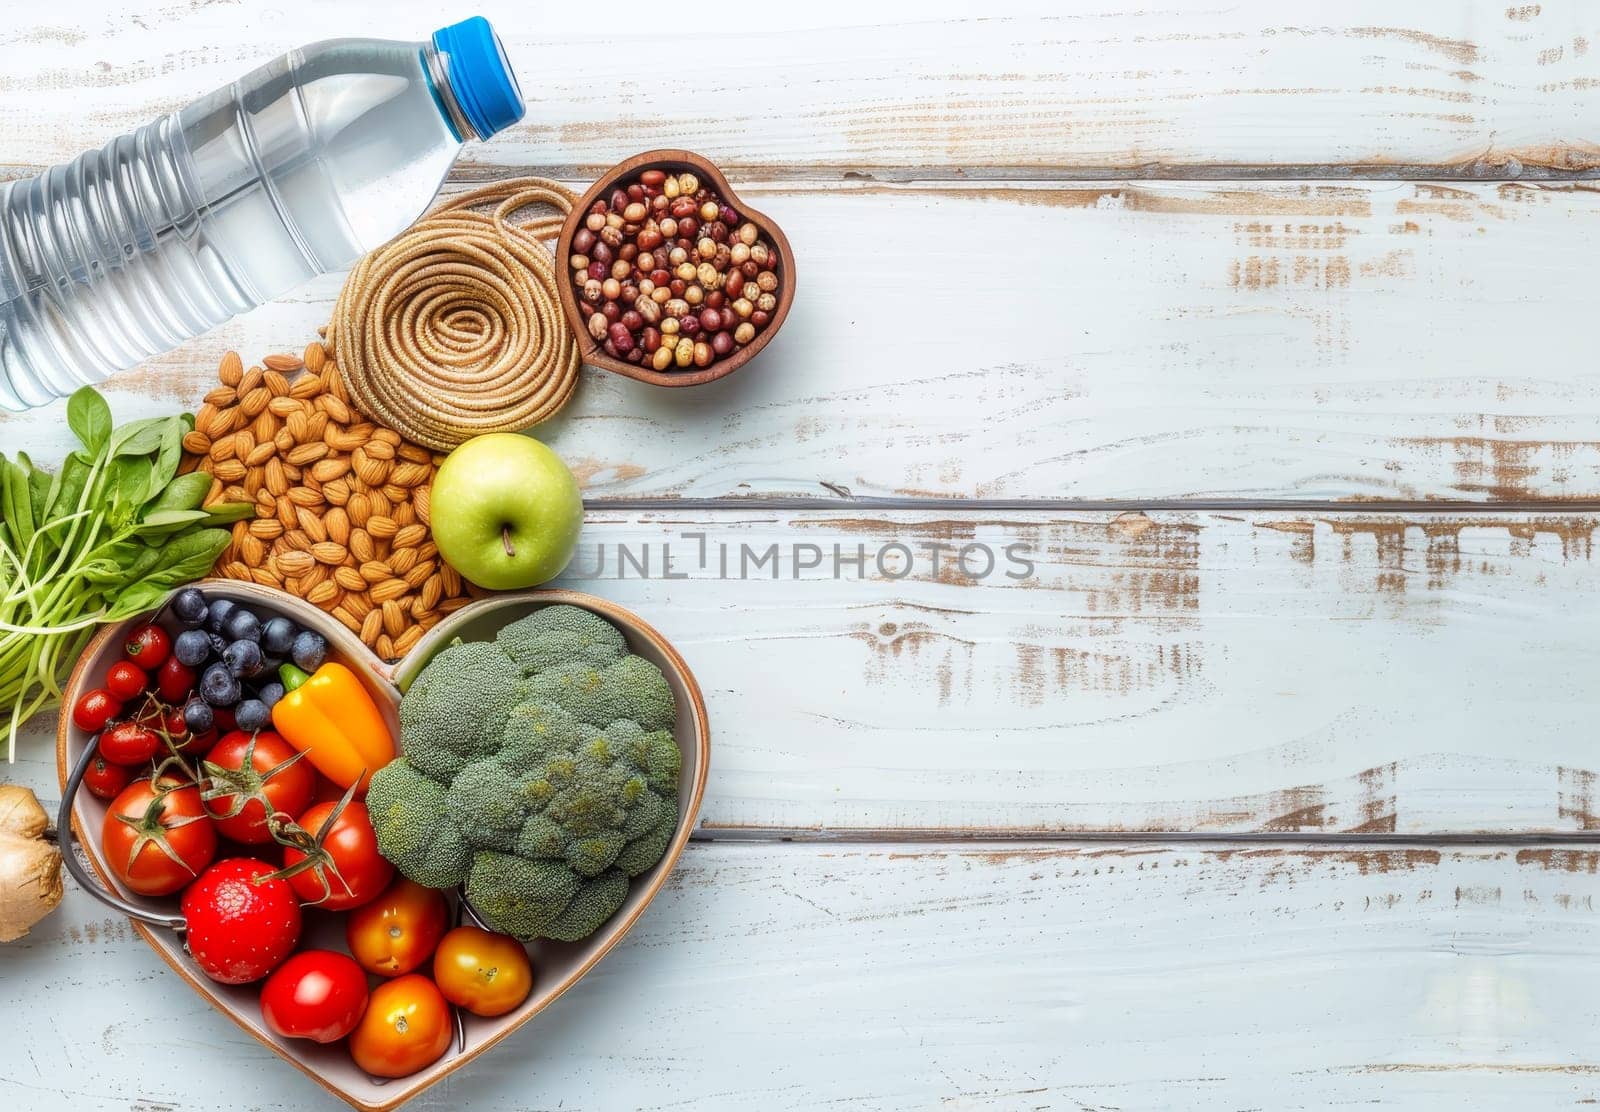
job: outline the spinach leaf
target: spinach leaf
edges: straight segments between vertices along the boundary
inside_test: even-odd
[[[173,479],[181,462],[184,425],[178,418],[169,418],[163,424],[153,470],[144,497],[145,501],[158,497]]]
[[[112,415],[109,405],[93,387],[84,386],[72,395],[67,406],[67,417],[69,427],[77,437],[90,457],[98,456],[106,447],[112,434]]]
[[[211,515],[203,510],[181,510],[173,509],[148,512],[134,530],[137,535],[146,537],[167,535],[181,528],[198,522],[207,521]]]
[[[205,472],[195,471],[172,479],[154,500],[147,507],[147,518],[149,513],[170,510],[190,510],[200,508],[212,485],[212,477]]]
[[[256,508],[254,503],[246,502],[218,503],[207,508],[207,523],[213,525],[223,525],[254,517]]]
[[[148,455],[157,451],[160,447],[163,427],[169,419],[165,418],[148,418],[127,423],[116,429],[109,439],[109,453],[116,457]]]

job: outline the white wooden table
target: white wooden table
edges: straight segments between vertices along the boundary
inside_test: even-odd
[[[1594,330],[1600,222],[1600,10],[1579,0],[1162,3],[1149,11],[1049,0],[867,4],[838,1],[659,11],[485,0],[533,99],[525,122],[464,160],[456,182],[530,171],[581,183],[622,156],[660,145],[703,150],[790,233],[801,267],[800,296],[783,336],[757,366],[717,385],[675,394],[595,373],[546,436],[585,480],[591,589],[637,609],[681,646],[709,695],[715,757],[700,830],[669,886],[625,945],[522,1034],[416,1104],[427,1109],[1063,1108],[1558,1107],[1600,1101],[1600,806],[1595,724],[1600,702],[1600,367]],[[116,918],[74,891],[57,917],[0,956],[0,1099],[22,1109],[308,1109],[332,1100],[197,1001]],[[305,41],[347,33],[416,38],[461,13],[412,0],[163,5],[64,0],[10,11],[0,32],[0,159],[18,176],[67,158]],[[119,418],[195,406],[223,350],[297,350],[329,313],[332,277],[110,384]],[[1034,574],[978,580],[926,563],[928,544],[1022,545]],[[55,460],[68,443],[59,407],[0,421],[0,446]],[[912,548],[912,574],[831,575],[832,545]],[[743,580],[696,564],[696,536],[784,561]],[[56,797],[48,729],[39,724],[8,774]],[[616,546],[654,554],[653,578],[617,573]],[[829,558],[794,576],[794,545],[817,545]],[[680,580],[658,574],[667,544]]]

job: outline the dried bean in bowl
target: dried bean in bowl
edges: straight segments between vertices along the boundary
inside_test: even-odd
[[[770,323],[784,282],[778,250],[759,228],[695,174],[663,166],[644,169],[594,202],[574,238],[568,262],[573,287],[584,308],[590,336],[613,358],[665,372],[704,369],[750,345]],[[679,338],[664,342],[663,333]]]

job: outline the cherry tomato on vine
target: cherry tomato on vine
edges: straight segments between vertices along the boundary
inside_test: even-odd
[[[170,639],[164,630],[154,625],[146,625],[135,631],[124,644],[124,652],[127,659],[148,672],[157,670],[169,656],[171,646]]]
[[[274,813],[301,814],[310,802],[317,779],[313,768],[277,733],[266,730],[254,735],[236,730],[223,735],[207,755],[202,770],[209,783],[205,804],[222,835],[248,846],[273,841],[260,795],[264,797]]]
[[[460,926],[448,932],[438,946],[433,965],[435,980],[441,992],[448,1001],[478,1016],[500,1016],[520,1006],[532,989],[532,967],[525,947],[514,938],[472,926]]]
[[[214,863],[183,891],[180,908],[186,922],[186,945],[203,972],[212,979],[224,984],[245,984],[267,975],[290,955],[299,939],[302,923],[299,903],[286,880],[269,876],[273,867],[263,862],[246,858],[230,858]]]
[[[408,973],[420,967],[434,952],[448,925],[448,907],[444,894],[399,876],[375,899],[350,913],[346,921],[346,942],[355,960],[368,972],[387,977]]]
[[[108,865],[123,884],[136,893],[153,896],[172,894],[196,878],[214,857],[217,846],[216,832],[202,805],[198,789],[169,777],[145,777],[132,782],[110,803],[102,829],[102,849]]]
[[[83,694],[74,705],[72,711],[72,720],[77,727],[88,732],[100,731],[109,722],[120,714],[122,709],[120,702],[105,688],[95,688]]]
[[[368,1002],[367,979],[360,966],[347,955],[327,950],[306,950],[292,955],[268,977],[262,988],[260,1000],[263,1019],[268,1028],[284,1038],[302,1038],[325,1044],[345,1038],[360,1021]]]
[[[113,664],[108,671],[105,686],[112,696],[124,703],[141,695],[145,691],[149,678],[145,671],[131,661],[123,660]]]
[[[128,785],[132,777],[132,772],[128,767],[107,761],[103,754],[97,753],[84,775],[82,782],[85,788],[98,798],[112,800]]]
[[[303,901],[327,910],[339,911],[360,907],[378,896],[394,877],[394,866],[379,854],[376,836],[365,803],[352,799],[330,824],[330,819],[338,804],[334,802],[317,803],[296,818],[297,825],[320,842],[320,854],[309,854],[293,847],[285,848],[284,865],[287,870],[314,856],[318,862],[289,877],[290,882]]]
[[[170,704],[181,704],[194,688],[197,678],[194,671],[183,664],[174,656],[169,656],[156,672],[157,690],[164,701]]]
[[[150,761],[165,748],[162,737],[148,726],[137,722],[123,721],[111,725],[102,732],[99,743],[100,753],[108,761],[127,766],[140,766]]]
[[[350,1052],[357,1065],[373,1076],[391,1078],[409,1076],[439,1059],[448,1049],[452,1035],[450,1007],[436,986],[421,974],[408,974],[379,985],[372,991],[366,1012],[350,1038]]]

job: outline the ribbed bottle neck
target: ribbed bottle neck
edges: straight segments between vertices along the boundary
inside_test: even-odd
[[[422,46],[422,58],[438,107],[457,138],[464,142],[470,139],[480,141],[487,138],[477,132],[462,108],[449,79],[448,59],[430,42]]]

